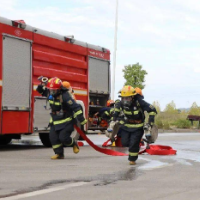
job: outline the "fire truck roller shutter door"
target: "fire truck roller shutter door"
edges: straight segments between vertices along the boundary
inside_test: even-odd
[[[3,48],[2,57],[3,55],[2,80],[3,81],[2,90],[2,133],[27,133],[31,132],[30,119],[31,104],[32,86],[32,48],[31,41],[9,35],[3,34]]]
[[[99,91],[97,92],[107,94],[109,93],[110,84],[109,79],[110,67],[110,63],[107,61],[99,59],[91,58],[89,58],[89,90],[93,92]]]

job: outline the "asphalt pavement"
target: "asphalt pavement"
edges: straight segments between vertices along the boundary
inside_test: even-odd
[[[155,144],[169,145],[177,150],[177,155],[171,156],[162,156],[145,154],[140,155],[136,166],[129,166],[127,156],[109,156],[98,152],[91,148],[85,141],[78,155],[73,153],[72,148],[65,148],[65,160],[51,160],[50,157],[53,153],[52,149],[43,147],[37,136],[25,136],[20,140],[14,140],[13,143],[7,146],[0,146],[0,199],[11,200],[21,199],[30,200],[34,199],[41,200],[65,199],[98,200],[113,200],[128,200],[132,199],[145,200],[173,200],[177,199],[186,200],[200,200],[200,133],[161,133]],[[89,135],[90,139],[100,147],[107,139],[104,135]],[[113,148],[115,150],[128,153],[127,148]]]

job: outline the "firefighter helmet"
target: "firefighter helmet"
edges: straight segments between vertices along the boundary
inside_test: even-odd
[[[113,100],[108,100],[107,103],[107,107],[109,107],[115,103]]]
[[[121,95],[118,96],[120,97],[129,97],[133,96],[137,94],[135,90],[132,86],[128,85],[127,85],[123,87],[121,91]]]
[[[68,89],[71,87],[70,83],[66,81],[63,81],[62,84],[62,86]]]
[[[49,79],[47,84],[46,87],[51,90],[54,90],[61,89],[62,83],[62,82],[59,78],[55,77],[50,79]]]
[[[136,93],[142,96],[143,96],[142,91],[139,87],[136,87],[135,89]]]

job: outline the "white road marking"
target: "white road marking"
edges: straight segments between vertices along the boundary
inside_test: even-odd
[[[32,192],[31,192],[24,194],[20,194],[15,196],[2,198],[0,199],[7,200],[15,200],[31,197],[44,194],[53,192],[66,189],[73,187],[76,187],[81,186],[85,184],[89,184],[85,182],[79,182],[77,183],[73,183],[57,187],[45,189]]]

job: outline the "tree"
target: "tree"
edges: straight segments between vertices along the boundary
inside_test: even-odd
[[[165,110],[163,110],[167,113],[174,114],[178,113],[178,109],[177,111],[176,106],[173,100],[171,103],[167,104]]]
[[[121,71],[123,71],[125,80],[126,80],[125,85],[130,85],[135,88],[135,87],[139,87],[140,89],[144,89],[145,85],[143,84],[145,81],[145,75],[149,74],[144,70],[143,70],[141,65],[138,64],[140,63],[135,63],[137,64],[129,65],[125,66],[123,70]]]
[[[200,115],[200,109],[197,104],[198,103],[194,102],[193,103],[189,111],[189,114],[192,115]]]

